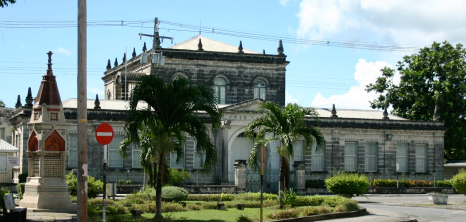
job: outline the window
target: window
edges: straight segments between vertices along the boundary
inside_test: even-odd
[[[372,143],[367,143],[365,149],[365,172],[377,172],[377,165],[378,147],[378,143],[374,142]]]
[[[311,171],[324,171],[324,147],[320,147],[318,150],[315,142],[312,146],[311,155]]]
[[[108,167],[123,167],[123,160],[119,153],[119,145],[122,140],[123,140],[123,136],[119,135],[115,135],[112,141],[108,146]]]
[[[0,130],[0,139],[6,140],[5,139],[5,129],[3,128],[1,129]]]
[[[0,154],[0,173],[7,173],[7,162],[8,164],[7,154]]]
[[[135,145],[133,145],[132,148],[132,168],[141,168],[140,159],[141,151],[139,146]]]
[[[346,171],[353,172],[357,171],[357,143],[355,142],[347,142],[345,143],[344,160],[344,170]]]
[[[294,145],[293,150],[293,154],[291,157],[289,166],[290,168],[290,170],[294,170],[294,165],[295,161],[303,161],[304,159],[304,144],[305,144],[303,140],[298,140]]]
[[[202,169],[204,167],[205,159],[206,156],[204,152],[195,152],[194,155],[194,164],[193,168],[196,169]]]
[[[398,168],[398,172],[408,172],[408,144],[398,144],[396,148],[396,164],[397,164],[396,168]]]
[[[258,98],[264,100],[266,99],[266,83],[262,80],[256,80],[254,83],[254,99]]]
[[[78,138],[77,134],[69,134],[68,141],[68,152],[69,150],[68,157],[68,167],[72,168],[76,168],[78,164],[77,156]]]
[[[178,169],[184,169],[184,162],[182,158],[179,162],[175,161],[177,160],[177,156],[176,152],[172,152],[171,154],[170,152],[170,168],[175,169],[175,168]]]
[[[416,144],[415,149],[416,154],[415,165],[415,171],[423,173],[427,171],[427,146],[424,144]]]
[[[214,92],[217,99],[217,103],[220,104],[224,104],[226,103],[225,99],[226,95],[226,80],[223,78],[215,78],[214,81]]]

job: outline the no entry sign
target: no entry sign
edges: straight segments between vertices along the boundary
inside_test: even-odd
[[[113,128],[108,124],[106,123],[101,123],[97,128],[95,132],[95,136],[97,140],[101,145],[105,145],[109,144],[113,140],[114,134]]]

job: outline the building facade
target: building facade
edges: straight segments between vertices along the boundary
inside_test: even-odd
[[[242,43],[237,47],[203,37],[199,36],[169,48],[162,48],[156,45],[155,49],[145,50],[137,56],[134,51],[131,59],[119,65],[116,60],[112,68],[109,60],[103,78],[106,99],[88,99],[88,153],[89,175],[99,178],[103,176],[103,146],[96,141],[94,134],[97,126],[104,122],[113,126],[115,137],[109,146],[108,167],[108,181],[113,182],[123,179],[143,184],[145,177],[139,163],[140,150],[136,147],[127,150],[128,159],[123,159],[118,153],[118,145],[124,138],[124,122],[127,116],[128,97],[141,76],[150,74],[159,76],[168,82],[176,78],[187,78],[196,84],[212,86],[218,99],[219,107],[223,111],[222,127],[212,132],[212,140],[217,148],[218,162],[212,170],[207,172],[203,170],[204,154],[195,152],[195,141],[188,137],[185,146],[185,154],[181,162],[175,162],[176,157],[173,153],[167,159],[171,168],[184,169],[192,174],[187,184],[211,184],[226,185],[235,183],[235,164],[247,160],[254,141],[244,136],[244,132],[249,122],[260,116],[259,106],[265,99],[285,106],[285,76],[288,63],[281,43],[278,44],[277,53],[272,55],[250,51],[242,48]],[[319,128],[325,137],[326,145],[322,148],[313,147],[310,151],[303,150],[303,142],[298,142],[295,152],[291,159],[292,171],[298,166],[305,170],[306,180],[322,179],[338,171],[358,172],[367,174],[374,178],[394,178],[397,173],[409,177],[430,180],[443,177],[443,137],[445,129],[443,122],[415,122],[391,115],[379,110],[338,110],[334,109],[317,109],[320,119],[307,118],[306,122]],[[64,115],[68,124],[66,134],[68,156],[65,169],[70,170],[77,168],[77,128],[76,123],[77,109],[77,99],[70,99],[63,102]],[[29,131],[26,124],[32,116],[30,105],[27,101],[25,106],[20,106],[10,121],[14,127],[14,137],[20,138],[12,144],[20,149],[20,155],[25,156]],[[279,144],[271,143],[266,149],[267,189],[272,192],[278,189],[278,179],[279,157],[276,149]],[[27,158],[22,157],[21,172],[27,172]],[[251,177],[247,182],[254,183],[253,171],[249,169]]]

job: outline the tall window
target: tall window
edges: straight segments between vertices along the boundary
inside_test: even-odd
[[[366,145],[364,163],[365,163],[365,167],[364,171],[369,172],[377,172],[377,153],[379,146],[378,148],[378,143],[367,143]]]
[[[224,78],[220,78],[218,77],[214,79],[214,89],[215,95],[217,99],[217,103],[220,104],[225,104],[226,102],[225,97],[226,99],[226,81]]]
[[[139,146],[135,145],[133,145],[132,148],[132,168],[141,168],[140,159],[141,151]]]
[[[204,166],[206,156],[204,152],[195,152],[194,155],[194,164],[193,168],[196,169],[202,169]]]
[[[7,167],[8,159],[7,159],[8,157],[7,156],[9,155],[5,154],[0,154],[0,173],[7,173]]]
[[[254,99],[258,98],[261,99],[265,100],[266,98],[266,83],[262,80],[256,80],[254,83]]]
[[[417,144],[415,147],[416,156],[415,165],[415,171],[423,173],[423,172],[427,172],[427,146],[424,144]]]
[[[293,155],[291,156],[291,160],[289,166],[291,171],[292,170],[294,169],[294,162],[297,161],[303,161],[304,159],[304,142],[303,140],[299,140],[294,144],[293,151]]]
[[[170,168],[175,169],[175,168],[178,169],[184,169],[184,162],[182,158],[179,162],[175,161],[177,160],[177,156],[176,152],[172,152],[171,154],[170,152]]]
[[[119,145],[122,140],[123,140],[123,136],[119,135],[114,135],[114,137],[112,141],[108,146],[108,167],[123,167],[123,160],[119,153]]]
[[[408,172],[408,144],[398,144],[396,148],[396,162],[398,165],[398,172]]]
[[[6,140],[5,139],[5,129],[3,128],[1,129],[0,130],[0,139]]]
[[[317,149],[317,146],[315,142],[312,146],[311,155],[311,171],[324,171],[324,147],[322,147],[319,149]]]
[[[345,148],[344,155],[345,153],[344,166],[344,170],[346,171],[353,172],[357,171],[357,143],[355,142],[346,142],[345,144]]]
[[[77,156],[77,150],[78,144],[77,134],[69,134],[68,147],[69,154],[68,155],[68,167],[72,167],[73,168],[77,167],[77,161],[78,163]]]

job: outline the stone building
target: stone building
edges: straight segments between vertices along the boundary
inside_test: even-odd
[[[143,183],[144,177],[139,161],[140,150],[136,147],[127,150],[129,159],[122,159],[118,152],[118,143],[124,139],[124,122],[128,105],[126,99],[137,82],[140,76],[152,74],[160,76],[168,82],[176,78],[186,78],[197,84],[209,85],[214,88],[220,108],[223,112],[222,127],[210,134],[217,149],[218,161],[213,170],[207,173],[202,170],[204,154],[195,152],[195,141],[188,137],[185,146],[185,154],[181,162],[175,162],[176,156],[172,154],[168,159],[170,167],[188,170],[191,175],[188,184],[212,184],[225,185],[238,183],[234,176],[235,168],[243,167],[248,170],[246,162],[253,142],[243,134],[248,123],[259,116],[258,107],[263,100],[272,101],[285,106],[285,76],[287,63],[282,43],[278,43],[277,53],[273,55],[254,52],[243,48],[241,41],[238,47],[212,40],[199,35],[187,41],[168,48],[162,48],[156,43],[155,49],[147,50],[145,46],[142,53],[137,55],[134,49],[131,59],[126,60],[126,54],[121,65],[116,60],[112,66],[109,59],[103,78],[106,99],[88,99],[88,151],[89,175],[102,179],[103,148],[94,138],[95,128],[104,121],[114,128],[115,136],[109,147],[108,172],[108,181],[113,182],[123,179]],[[326,146],[321,149],[314,148],[308,152],[303,150],[303,142],[298,142],[291,164],[293,171],[300,171],[292,182],[302,190],[304,185],[303,180],[313,180],[322,179],[334,172],[345,171],[366,173],[373,178],[395,177],[397,171],[406,177],[430,180],[443,177],[443,137],[445,129],[442,122],[415,122],[391,115],[379,110],[339,110],[333,109],[316,109],[320,116],[319,123],[312,118],[306,119],[307,123],[317,126],[322,132],[326,141]],[[77,141],[76,116],[77,99],[70,99],[63,102],[64,115],[69,124],[66,131],[68,157],[65,169],[70,170],[77,167]],[[15,127],[14,136],[20,138],[14,145],[20,148],[23,156],[27,147],[27,139],[30,131],[25,124],[31,116],[30,102],[24,106],[20,106],[11,121]],[[279,159],[276,150],[277,144],[272,143],[266,149],[266,191],[276,191],[277,187]],[[251,171],[247,171],[244,178],[245,190],[256,190],[259,177]],[[22,157],[22,172],[25,172],[26,158]]]

